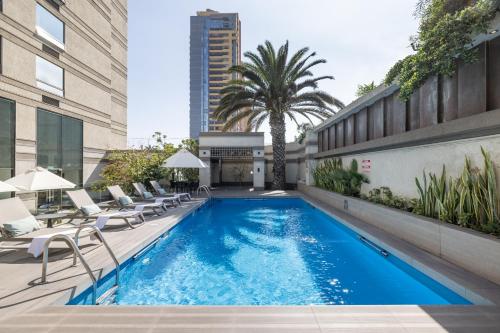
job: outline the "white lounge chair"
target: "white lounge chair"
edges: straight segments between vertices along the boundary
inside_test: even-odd
[[[191,200],[191,195],[188,193],[180,193],[168,192],[164,189],[161,186],[157,181],[150,181],[151,186],[152,186],[156,193],[160,196],[167,196],[171,195],[172,196],[177,195],[182,199],[180,200],[189,201]]]
[[[97,206],[89,195],[86,190],[82,189],[81,190],[67,191],[66,192],[73,204],[81,213],[81,218],[85,220],[96,220],[99,228],[101,229],[109,219],[121,219],[132,229],[137,227],[138,225],[133,225],[128,219],[140,220],[140,225],[146,221],[141,211],[103,211]]]
[[[142,211],[146,209],[153,211],[156,215],[161,216],[163,211],[168,210],[163,202],[134,202],[130,197],[125,194],[119,185],[115,185],[106,187],[119,207],[122,209],[130,208],[138,211]]]
[[[44,228],[28,210],[22,201],[17,197],[0,200],[0,232],[3,238],[0,244],[0,249],[22,250],[26,250],[36,258],[42,253],[45,242],[55,235],[63,235],[72,238],[78,245],[78,238],[86,237],[95,232],[82,231],[86,226],[58,228]],[[62,240],[54,241],[55,244],[66,243]]]
[[[179,195],[165,195],[167,196],[154,195],[148,191],[147,190],[143,183],[133,183],[135,190],[140,196],[144,201],[151,201],[168,203],[174,206],[178,205],[177,204],[181,205],[181,196]]]

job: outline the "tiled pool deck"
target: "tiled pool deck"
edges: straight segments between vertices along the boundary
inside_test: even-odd
[[[301,196],[338,218],[368,237],[375,237],[387,250],[421,268],[424,272],[454,288],[458,292],[482,303],[489,302],[496,305],[452,306],[344,306],[246,307],[190,307],[178,306],[150,307],[110,306],[106,307],[78,306],[63,306],[73,295],[77,295],[91,283],[81,265],[70,267],[71,255],[66,251],[52,257],[49,267],[48,283],[40,286],[41,259],[33,259],[23,251],[0,254],[0,332],[163,332],[362,332],[500,332],[500,286],[476,276],[393,237],[382,231],[308,198],[297,192],[271,192],[223,191],[215,194],[223,197],[262,196]],[[145,226],[132,230],[123,228],[109,229],[103,233],[121,263],[177,223],[187,214],[204,202],[197,200],[175,209],[161,217],[149,218]],[[113,268],[104,247],[87,246],[83,252],[97,276],[103,276]],[[119,228],[119,222],[111,222]]]

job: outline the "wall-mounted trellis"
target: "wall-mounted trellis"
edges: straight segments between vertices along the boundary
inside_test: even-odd
[[[223,160],[253,160],[253,149],[248,147],[212,147],[211,150],[211,158],[220,158]]]

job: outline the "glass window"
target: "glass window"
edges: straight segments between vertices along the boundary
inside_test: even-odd
[[[3,71],[3,65],[2,67],[3,61],[3,39],[1,35],[0,37],[0,75]]]
[[[41,166],[61,176],[62,170],[61,147],[62,141],[61,137],[62,117],[54,113],[38,110],[37,115],[37,165]]]
[[[56,65],[38,56],[36,58],[36,71],[37,87],[62,97],[64,94],[64,73],[63,69]]]
[[[15,161],[14,157],[15,151],[15,102],[1,98],[0,99],[0,180],[5,180],[11,178],[14,174],[14,167]],[[8,193],[0,194],[0,198],[10,197]]]
[[[82,121],[80,120],[68,117],[62,117],[62,132],[61,136],[62,140],[62,163],[63,177],[68,180],[80,186],[82,185],[83,171],[83,130]]]
[[[15,130],[15,105],[13,101],[0,98],[0,180],[4,180],[12,177],[14,165],[14,157],[13,159],[14,152]]]
[[[64,23],[42,6],[38,3],[36,6],[36,28],[37,34],[53,44],[63,49],[64,49]]]
[[[45,168],[81,187],[83,183],[83,122],[77,119],[64,116],[40,109],[37,110],[37,165]],[[50,191],[46,193],[39,193],[39,207],[48,203],[59,205],[71,205],[61,194],[60,191]]]

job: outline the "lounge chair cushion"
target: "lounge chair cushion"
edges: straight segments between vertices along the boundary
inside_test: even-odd
[[[128,196],[121,196],[123,197],[119,197],[119,201],[120,205],[125,206],[127,206],[133,204],[133,203],[132,199]]]
[[[4,223],[3,225],[5,230],[9,235],[13,237],[17,237],[23,235],[33,232],[33,231],[41,229],[40,223],[32,216],[27,216],[27,217],[13,221],[9,223]]]
[[[101,208],[95,204],[91,204],[91,205],[82,206],[81,209],[84,215],[88,216],[96,214],[101,212]]]
[[[163,188],[159,188],[161,189],[158,189],[158,193],[161,195],[167,195],[167,193]]]
[[[149,199],[153,198],[153,197],[152,193],[148,192],[149,191],[144,191],[143,194],[144,199]]]

